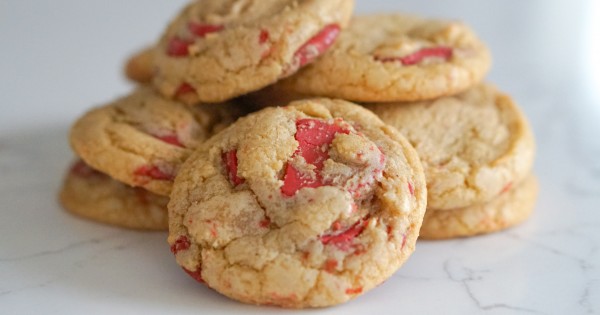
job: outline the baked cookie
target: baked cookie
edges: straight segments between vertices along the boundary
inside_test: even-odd
[[[459,22],[432,20],[405,15],[393,14],[354,17],[349,26],[341,35],[333,47],[316,62],[288,79],[282,81],[276,86],[280,89],[305,94],[341,98],[349,100],[367,102],[413,101],[432,99],[461,92],[481,81],[490,68],[491,60],[490,53],[486,47],[467,26]]]
[[[346,26],[351,16],[354,4],[354,0],[260,0],[197,0],[189,4],[171,24],[158,44],[154,61],[157,70],[153,85],[164,95],[191,104],[198,102],[221,102],[264,87],[292,74],[314,60],[329,48],[337,38],[341,28]]]
[[[511,98],[487,84],[481,84],[464,93],[427,102],[376,104],[367,106],[387,123],[397,128],[411,143],[416,149],[423,163],[427,179],[428,193],[428,208],[439,210],[460,208],[488,202],[514,184],[522,181],[531,171],[535,149],[534,139],[529,125],[524,115]]]
[[[495,232],[501,230],[517,225],[527,219],[533,211],[538,191],[538,186],[536,178],[532,175],[529,175],[524,182],[503,193],[488,203],[480,205],[445,211],[427,210],[420,232],[421,239],[446,239],[460,237],[465,237]]]
[[[154,50],[149,47],[138,52],[129,58],[126,63],[125,68],[125,74],[128,79],[137,83],[142,84],[150,84],[152,80],[154,72],[153,67]]]
[[[426,187],[421,165],[416,152],[402,136],[364,108],[339,100],[314,99],[294,103],[282,108],[268,108],[240,120],[205,143],[187,160],[176,179],[169,206],[169,242],[179,264],[193,277],[225,295],[247,303],[276,305],[295,308],[329,306],[347,301],[375,287],[393,274],[413,251],[426,204]]]
[[[142,187],[159,195],[169,195],[173,181],[179,167],[195,147],[211,136],[215,131],[228,125],[244,113],[245,109],[241,106],[232,103],[216,105],[203,105],[192,107],[164,99],[156,94],[151,89],[142,87],[131,94],[108,105],[91,110],[76,122],[70,131],[70,140],[72,148],[90,166],[126,184]]]
[[[82,161],[75,162],[66,176],[60,195],[60,200],[65,209],[72,213],[95,221],[133,229],[166,230],[168,225],[167,220],[167,209],[168,197],[160,196],[139,188],[133,188],[112,179],[108,176],[92,169]]]

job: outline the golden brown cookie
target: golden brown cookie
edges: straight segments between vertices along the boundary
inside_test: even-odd
[[[239,301],[296,308],[329,306],[347,301],[379,285],[399,268],[413,251],[426,205],[426,186],[421,164],[415,151],[401,135],[362,107],[340,100],[314,99],[294,103],[282,108],[268,108],[241,119],[203,144],[186,162],[176,179],[169,206],[169,242],[179,264],[193,277],[221,293]]]
[[[428,209],[425,215],[424,221],[420,231],[420,237],[423,239],[447,239],[461,237],[465,237],[494,232],[509,228],[521,223],[530,216],[534,208],[538,190],[538,184],[535,176],[529,175],[524,182],[499,195],[488,203],[451,210],[439,211]]]
[[[67,211],[94,221],[134,229],[157,230],[166,230],[168,225],[167,204],[170,199],[152,193],[140,188],[133,188],[112,179],[108,176],[92,169],[81,161],[74,163],[67,175],[60,193],[60,201]]]
[[[151,47],[147,47],[133,55],[127,60],[124,71],[127,78],[137,83],[142,84],[147,84],[151,83],[153,76],[154,72],[153,67],[154,55],[154,51]]]
[[[333,43],[350,18],[354,4],[353,0],[205,0],[197,0],[189,4],[170,25],[157,46],[154,61],[156,72],[154,84],[163,95],[191,104],[198,102],[220,102],[262,88],[294,73],[300,68],[310,63],[327,50]]]
[[[416,149],[423,163],[427,179],[428,193],[428,208],[438,210],[460,208],[488,202],[512,185],[521,182],[531,171],[535,150],[533,134],[525,117],[511,98],[487,84],[481,84],[464,93],[427,102],[376,104],[367,106],[387,123],[397,128],[411,143]]]
[[[373,102],[414,101],[432,99],[461,92],[481,81],[490,68],[491,60],[490,53],[486,47],[467,26],[459,22],[434,20],[398,14],[353,17],[348,29],[344,30],[333,47],[316,62],[302,70],[295,75],[277,84],[277,89],[311,95],[341,98],[354,101]]]
[[[246,109],[239,105],[233,103],[214,105],[202,105],[191,107],[172,101],[166,100],[154,93],[151,89],[142,87],[130,95],[104,106],[93,109],[78,120],[71,129],[70,140],[72,148],[90,166],[128,185],[141,187],[160,195],[169,195],[172,182],[180,166],[194,148],[210,137],[215,131],[228,125],[244,113]]]

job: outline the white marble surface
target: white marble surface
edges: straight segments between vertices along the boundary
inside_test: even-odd
[[[127,54],[155,38],[165,22],[184,1],[165,1],[158,3],[145,1],[3,0],[0,9],[0,314],[165,314],[258,314],[282,312],[278,309],[247,306],[229,300],[193,282],[176,265],[166,245],[164,233],[139,233],[98,225],[72,217],[61,210],[55,200],[61,177],[71,155],[65,138],[70,122],[87,108],[127,92],[131,88],[120,75],[120,65]],[[538,153],[535,169],[541,180],[541,192],[534,216],[524,225],[505,232],[469,239],[439,242],[419,242],[417,251],[403,268],[385,284],[354,301],[343,306],[309,312],[313,314],[433,314],[522,314],[600,314],[600,103],[600,1],[488,1],[468,0],[446,1],[421,0],[391,1],[357,0],[360,12],[400,10],[468,20],[491,46],[496,62],[489,79],[516,97],[532,121],[538,141]]]

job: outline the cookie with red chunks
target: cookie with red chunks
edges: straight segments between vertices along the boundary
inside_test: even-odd
[[[344,30],[332,48],[316,62],[292,77],[277,84],[277,89],[285,92],[341,98],[354,101],[371,102],[413,101],[433,99],[443,96],[459,93],[480,82],[488,71],[491,63],[491,57],[488,49],[469,27],[460,22],[433,20],[398,14],[354,17],[348,28]]]
[[[152,80],[154,73],[153,63],[154,59],[154,49],[151,47],[146,47],[133,55],[128,59],[125,65],[124,72],[126,77],[130,80],[137,83],[142,84],[150,84]]]
[[[167,219],[167,209],[168,197],[156,195],[142,188],[133,188],[117,181],[104,174],[93,169],[80,160],[72,165],[66,176],[59,196],[62,205],[70,213],[98,222],[131,229],[150,230],[166,230],[168,226]]]
[[[348,301],[375,287],[391,276],[413,252],[426,205],[426,186],[421,163],[414,149],[395,129],[386,125],[368,110],[342,100],[312,99],[292,103],[285,107],[267,108],[241,119],[209,140],[190,156],[176,178],[169,206],[169,241],[178,263],[190,275],[226,296],[247,303],[297,308],[330,306]]]
[[[93,109],[77,120],[71,129],[70,137],[71,146],[80,158],[92,167],[128,185],[144,188],[154,193],[167,196],[171,190],[172,182],[180,166],[194,149],[220,129],[230,124],[247,111],[246,107],[234,103],[202,105],[191,107],[163,98],[148,88],[142,87],[127,96],[107,105]]]
[[[262,88],[291,75],[301,68],[311,63],[326,51],[334,42],[349,20],[354,6],[354,0],[196,0],[189,4],[169,26],[156,47],[154,62],[156,72],[153,82],[156,88],[166,97],[180,100],[188,104],[199,102],[221,102]]]
[[[508,188],[506,191],[490,201],[484,204],[449,210],[442,211],[436,210],[427,210],[420,232],[421,239],[448,239],[462,237],[467,237],[495,232],[507,229],[515,226],[523,222],[530,216],[534,209],[538,191],[538,185],[537,180],[534,175],[530,175],[523,182]]]
[[[531,127],[518,105],[507,95],[488,84],[481,84],[463,93],[431,101],[407,103],[385,103],[365,105],[387,123],[396,128],[407,138],[416,149],[423,163],[427,179],[428,191],[428,209],[447,210],[472,206],[488,202],[510,187],[523,181],[531,173],[535,152],[535,143]]]

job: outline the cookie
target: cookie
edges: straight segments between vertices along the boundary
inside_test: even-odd
[[[486,204],[444,211],[427,210],[420,232],[421,239],[446,239],[471,236],[495,232],[512,227],[526,220],[531,214],[534,208],[538,190],[538,184],[535,176],[529,175],[524,182],[502,194]]]
[[[176,179],[169,206],[169,243],[178,263],[193,277],[228,297],[248,303],[274,305],[296,308],[329,306],[347,301],[375,287],[393,274],[413,252],[426,205],[426,186],[421,164],[415,151],[403,137],[364,108],[341,100],[312,99],[293,103],[283,108],[268,108],[244,118],[207,141],[187,160]]]
[[[108,176],[92,169],[82,161],[78,161],[72,166],[65,179],[60,195],[60,200],[64,208],[71,213],[98,222],[134,229],[157,230],[166,230],[168,225],[167,205],[169,198],[157,195],[140,188],[133,188],[112,179]]]
[[[316,95],[365,102],[415,101],[432,99],[461,92],[481,81],[490,68],[491,60],[490,53],[486,47],[467,26],[459,22],[432,20],[411,16],[397,14],[361,16],[353,18],[348,29],[344,30],[333,47],[316,62],[293,76],[277,84],[278,89],[310,95]]]
[[[149,47],[138,52],[129,58],[126,63],[124,71],[127,78],[132,81],[141,84],[150,84],[152,80],[154,72],[153,67],[154,50]]]
[[[71,129],[70,140],[72,148],[90,166],[128,185],[144,188],[154,193],[167,196],[170,192],[173,179],[183,161],[188,157],[192,150],[212,135],[215,131],[229,124],[244,113],[245,109],[233,103],[214,105],[202,105],[191,107],[172,101],[166,100],[154,93],[151,89],[142,87],[130,95],[122,98],[108,105],[93,109],[78,120]]]
[[[486,203],[513,185],[522,181],[531,171],[535,149],[534,139],[529,125],[524,115],[511,98],[487,84],[481,84],[464,93],[458,95],[425,102],[376,104],[367,106],[387,123],[397,128],[411,143],[416,149],[423,163],[427,179],[428,193],[428,208],[438,210],[459,208]]]
[[[300,68],[312,62],[332,45],[350,18],[354,4],[354,0],[260,0],[197,0],[188,5],[170,25],[157,45],[154,63],[157,72],[153,81],[155,86],[163,95],[191,104],[198,102],[220,102],[262,88],[294,73]]]

